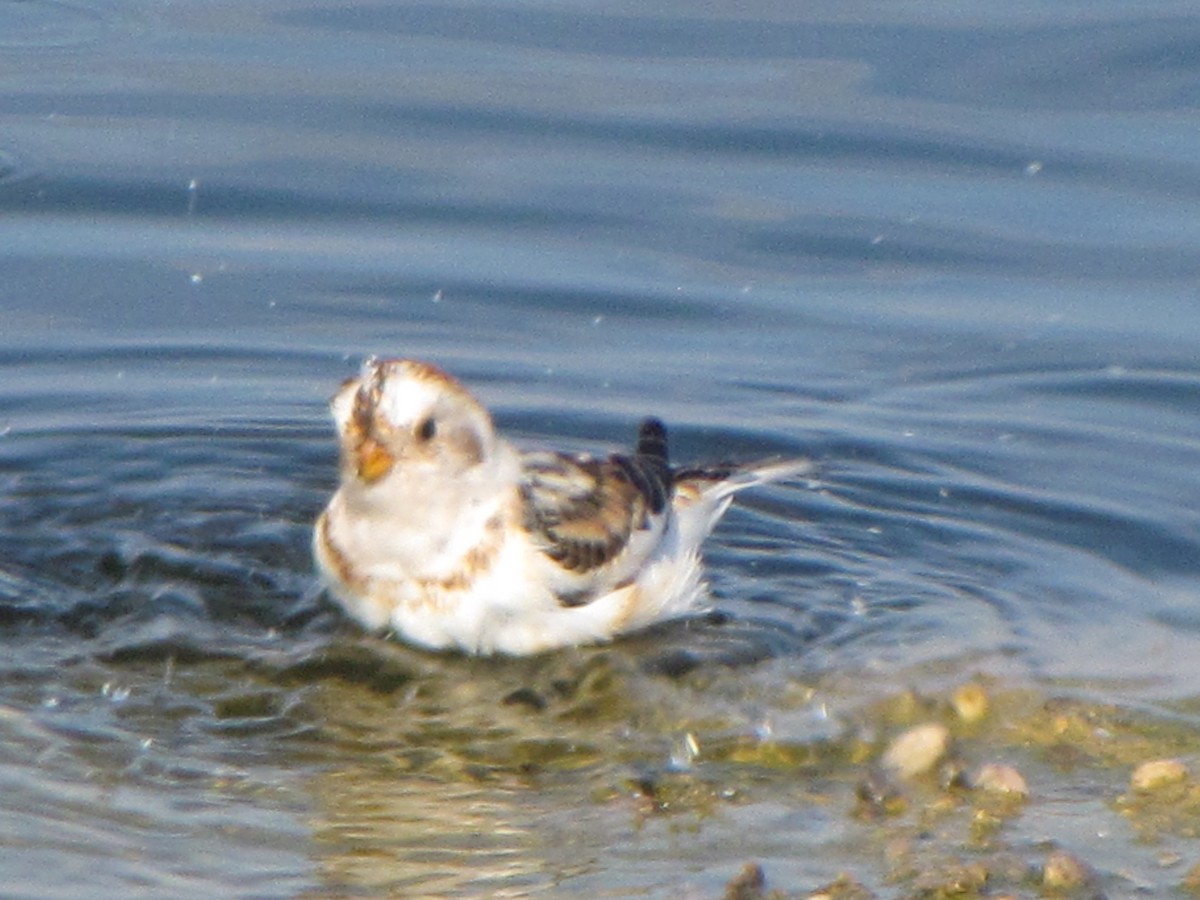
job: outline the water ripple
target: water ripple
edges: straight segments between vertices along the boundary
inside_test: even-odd
[[[0,4],[0,50],[31,50],[76,47],[103,39],[117,22],[117,15],[110,10],[50,0],[25,0]]]

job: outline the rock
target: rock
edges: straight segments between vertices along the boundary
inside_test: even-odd
[[[875,895],[849,875],[843,874],[829,884],[819,888],[806,896],[805,900],[873,900]]]
[[[970,683],[961,686],[955,691],[951,702],[956,713],[961,720],[966,723],[975,723],[983,719],[987,714],[989,707],[989,698],[983,687],[976,683]]]
[[[927,723],[909,728],[895,738],[884,753],[881,761],[884,768],[900,778],[909,779],[928,772],[934,768],[945,755],[949,747],[950,735],[946,727],[937,723]]]
[[[1169,758],[1144,762],[1135,769],[1131,777],[1131,787],[1134,791],[1144,793],[1154,791],[1169,785],[1181,783],[1187,779],[1189,773],[1185,765],[1178,760]]]
[[[857,784],[855,793],[856,797],[855,816],[861,819],[872,821],[901,814],[908,809],[908,801],[894,783],[884,773],[872,770]]]
[[[1076,891],[1089,885],[1094,879],[1090,867],[1076,856],[1064,850],[1059,850],[1052,853],[1047,859],[1043,868],[1043,886],[1049,891],[1067,892]]]
[[[991,792],[1026,797],[1029,793],[1027,784],[1020,772],[1013,767],[1005,764],[993,763],[986,763],[977,770],[971,779],[971,783],[974,788]]]
[[[1181,883],[1181,887],[1185,892],[1195,895],[1200,895],[1200,864],[1196,864],[1190,868],[1184,877]]]
[[[754,862],[747,862],[739,873],[732,878],[725,887],[724,900],[760,900],[764,897],[765,879],[765,874],[761,866]]]
[[[948,860],[938,863],[926,864],[914,881],[915,896],[926,897],[947,898],[964,896],[979,896],[988,882],[988,870],[983,862],[977,861]]]

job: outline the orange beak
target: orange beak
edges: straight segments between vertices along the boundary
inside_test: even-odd
[[[369,485],[374,483],[389,473],[394,464],[394,459],[390,452],[376,439],[367,436],[359,445],[356,452],[357,462],[358,477]]]

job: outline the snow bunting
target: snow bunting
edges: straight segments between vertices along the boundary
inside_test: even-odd
[[[354,618],[371,630],[389,628],[405,641],[432,649],[456,647],[469,653],[531,654],[559,647],[601,641],[695,609],[706,594],[698,548],[739,489],[808,471],[802,460],[674,468],[669,464],[665,426],[652,417],[642,423],[634,453],[603,458],[548,452],[520,452],[496,434],[489,412],[456,380],[434,366],[413,360],[370,360],[330,401],[340,440],[340,485],[316,523],[313,552],[330,592]]]

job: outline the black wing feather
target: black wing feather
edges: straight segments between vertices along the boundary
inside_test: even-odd
[[[528,454],[524,459],[521,487],[524,527],[542,543],[544,553],[569,571],[581,574],[600,568],[619,556],[637,531],[652,527],[651,516],[662,512],[670,502],[674,483],[668,461],[665,429],[660,421],[648,418],[640,428],[637,449],[633,455],[613,455],[605,459],[549,453]]]

